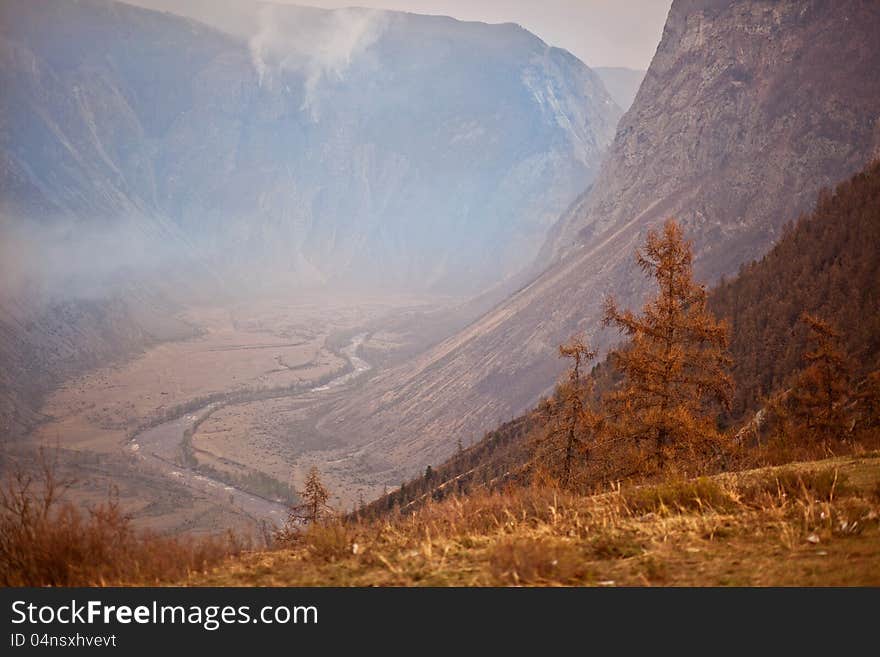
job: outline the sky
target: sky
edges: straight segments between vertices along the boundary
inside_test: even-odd
[[[569,50],[589,66],[621,66],[643,70],[647,68],[659,42],[671,0],[302,0],[298,1],[274,0],[280,2],[329,8],[357,6],[408,11],[418,13],[448,15],[458,19],[493,23],[514,22],[536,34],[549,44]],[[226,12],[232,15],[231,6],[250,0],[124,0],[130,3],[187,15],[204,20],[207,11],[215,18],[223,18],[215,15]]]

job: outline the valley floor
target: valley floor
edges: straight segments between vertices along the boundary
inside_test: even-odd
[[[429,504],[406,518],[314,527],[290,549],[252,553],[232,560],[210,572],[192,576],[183,584],[193,586],[428,586],[545,585],[848,586],[880,585],[880,452],[641,487],[582,497],[545,490],[521,490]]]
[[[318,464],[333,492],[332,503],[339,508],[351,508],[358,499],[378,496],[387,482],[362,465],[342,461],[346,448],[314,428],[326,405],[345,395],[371,367],[355,353],[364,344],[373,360],[417,344],[418,334],[382,331],[386,317],[397,326],[407,325],[396,318],[452,304],[450,300],[392,297],[363,298],[340,295],[292,295],[286,298],[255,299],[223,307],[189,307],[180,318],[200,331],[196,337],[160,344],[129,360],[99,368],[64,383],[49,396],[41,411],[44,420],[26,440],[6,448],[13,457],[26,459],[37,445],[58,451],[60,474],[75,482],[67,497],[81,508],[101,502],[112,489],[137,526],[161,531],[209,533],[228,528],[252,536],[262,521],[283,522],[284,506],[277,504],[274,489],[299,486],[310,466]],[[210,473],[218,473],[222,481],[213,480]],[[165,499],[172,490],[173,504]]]

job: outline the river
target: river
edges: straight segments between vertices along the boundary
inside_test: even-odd
[[[280,526],[285,521],[289,509],[285,503],[253,494],[207,476],[194,469],[185,467],[176,463],[186,431],[222,406],[223,402],[215,402],[181,417],[139,432],[127,445],[139,458],[167,476],[196,491],[216,498],[219,502],[232,505],[255,519],[268,521]],[[334,391],[349,384],[362,374],[372,369],[371,365],[357,355],[357,351],[366,338],[366,333],[354,337],[349,345],[341,350],[351,366],[351,370],[321,386],[315,387],[306,392],[296,393],[292,396],[312,397]]]

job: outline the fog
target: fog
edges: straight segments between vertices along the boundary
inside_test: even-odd
[[[33,58],[7,88],[11,130],[6,148],[13,162],[9,180],[20,174],[31,187],[1,206],[21,214],[0,217],[0,296],[37,301],[101,296],[137,280],[148,286],[182,272],[215,270],[239,287],[353,285],[474,295],[530,266],[548,227],[589,182],[618,116],[601,87],[577,61],[511,26],[491,27],[398,16],[371,9],[325,10],[228,0],[224,2],[193,0],[182,7],[241,37],[239,42],[134,10],[119,12],[130,24],[123,38],[95,38],[95,34],[122,35],[116,10],[99,3],[69,6],[55,44],[39,21],[62,19],[36,5],[17,5],[19,48]],[[172,10],[177,4],[158,0],[144,4]],[[426,25],[408,35],[409,24]]]
[[[192,247],[170,227],[167,231],[155,228],[155,223],[133,218],[112,223],[60,222],[37,223],[0,215],[0,296],[3,300],[39,304],[51,303],[66,299],[97,299],[112,294],[131,281],[162,273],[192,260]]]

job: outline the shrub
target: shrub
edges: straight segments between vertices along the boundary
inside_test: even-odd
[[[112,495],[106,501],[84,514],[62,497],[66,486],[55,477],[54,465],[41,454],[39,474],[35,475],[19,469],[10,474],[0,488],[0,583],[6,586],[95,586],[129,584],[152,584],[183,579],[191,572],[202,571],[219,562],[227,556],[241,551],[243,547],[231,533],[223,537],[177,538],[137,532]]]
[[[316,523],[309,526],[305,531],[302,539],[311,557],[323,561],[329,562],[352,555],[355,535],[348,525],[336,520],[325,523]]]

